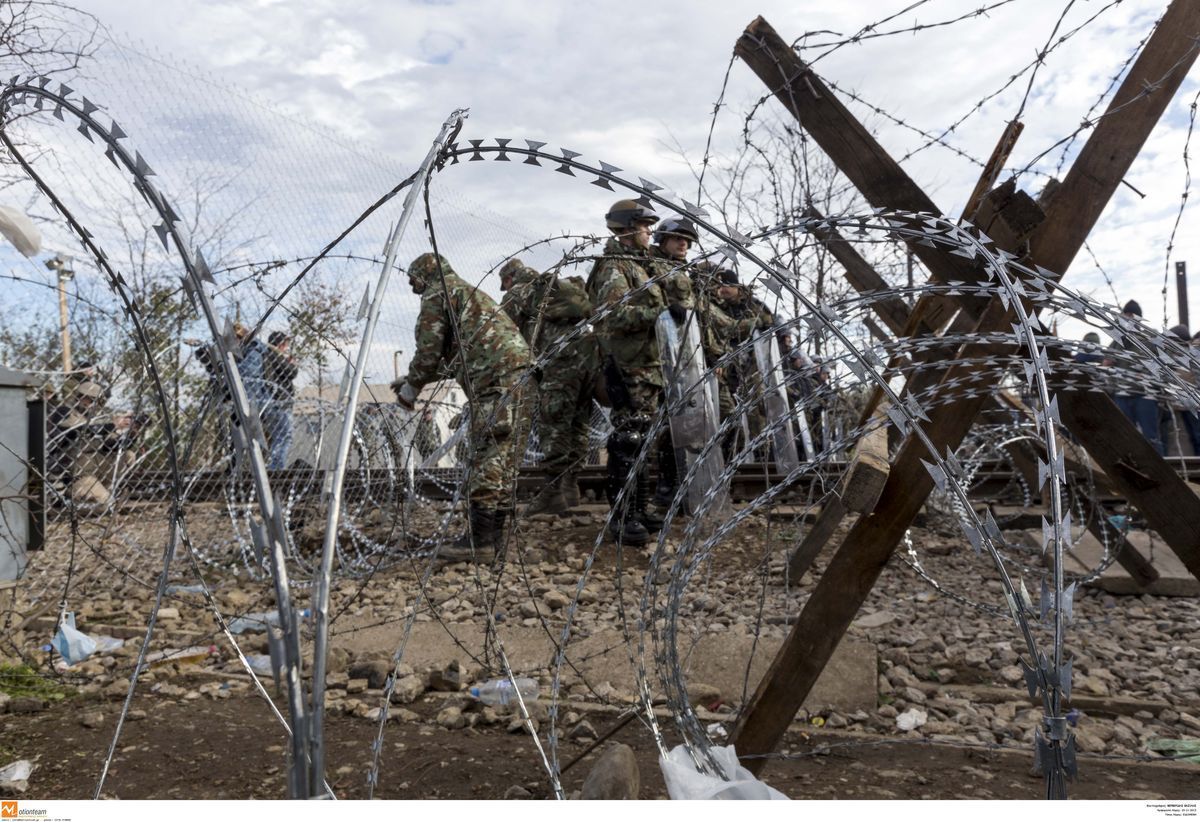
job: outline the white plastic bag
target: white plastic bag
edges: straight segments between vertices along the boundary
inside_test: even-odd
[[[27,258],[32,257],[39,253],[41,249],[41,236],[38,227],[30,218],[20,211],[12,207],[0,205],[0,234],[11,243],[22,254]]]
[[[75,620],[73,612],[67,612],[64,617],[57,632],[51,642],[52,647],[56,650],[69,665],[74,665],[85,660],[94,653],[97,647],[96,640],[77,630],[75,626]]]
[[[903,731],[911,731],[916,729],[925,725],[928,719],[928,715],[925,711],[915,707],[911,707],[896,718],[896,724],[899,729]]]
[[[759,780],[738,763],[737,756],[733,746],[713,747],[711,753],[723,772],[724,778],[703,773],[698,770],[685,746],[679,745],[659,760],[671,800],[787,800],[788,797]]]
[[[0,791],[7,793],[24,793],[28,788],[28,781],[35,767],[33,762],[29,760],[18,760],[0,769]]]

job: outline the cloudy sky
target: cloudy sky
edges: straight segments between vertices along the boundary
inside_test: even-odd
[[[140,63],[138,96],[112,102],[140,122],[159,154],[186,153],[192,168],[219,146],[227,163],[231,145],[216,138],[236,117],[224,117],[220,129],[186,91],[170,92],[168,74],[224,84],[286,116],[272,122],[255,112],[236,125],[247,176],[269,161],[292,165],[294,173],[255,179],[263,212],[307,204],[291,226],[304,237],[332,238],[355,208],[363,208],[420,159],[445,116],[455,107],[471,108],[463,136],[540,139],[662,182],[689,197],[697,192],[690,165],[701,159],[726,75],[728,80],[713,130],[713,154],[724,159],[741,152],[741,125],[765,89],[745,64],[730,61],[734,41],[759,13],[790,42],[807,34],[804,55],[824,78],[887,113],[878,115],[861,102],[848,103],[946,214],[958,213],[997,137],[1029,91],[1022,118],[1027,127],[1009,164],[1020,169],[1075,130],[1166,6],[1156,0],[1041,2],[1037,0],[822,3],[806,0],[617,5],[521,1],[303,0],[85,0],[81,6],[98,17],[122,48],[101,51],[97,76],[107,76],[133,50],[164,67],[160,77]],[[1151,324],[1162,323],[1167,246],[1185,184],[1184,147],[1197,83],[1193,72],[1127,178],[1134,190],[1122,186],[1090,242],[1094,254],[1080,254],[1066,282],[1105,301],[1139,299]],[[484,230],[516,238],[600,231],[612,193],[518,164],[483,163],[452,168],[442,175],[447,198],[475,213],[446,228],[448,247]],[[1060,149],[1047,153],[1018,182],[1035,195],[1050,174],[1061,176],[1082,139],[1063,158]],[[1200,272],[1196,211],[1183,214],[1171,262],[1190,259]],[[325,160],[331,142],[373,173],[349,174],[349,164]],[[336,191],[347,207],[322,213],[312,189]],[[297,152],[298,139],[312,125],[323,135],[312,155]],[[1048,43],[1054,46],[1030,85],[1029,65]],[[955,122],[943,146],[922,147]],[[854,45],[833,45],[864,30],[869,35]],[[1173,275],[1167,319],[1175,323]],[[1115,298],[1095,263],[1113,279]],[[772,99],[759,117],[780,110]]]

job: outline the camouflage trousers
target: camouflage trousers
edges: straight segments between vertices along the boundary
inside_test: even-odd
[[[631,369],[624,374],[626,388],[632,401],[632,407],[613,407],[611,417],[612,426],[617,430],[646,430],[652,422],[660,404],[663,390],[661,371],[635,370]]]
[[[467,495],[470,502],[485,509],[505,508],[511,505],[520,457],[519,451],[524,439],[519,433],[515,410],[520,400],[495,388],[487,393],[477,395],[470,401],[469,455]]]
[[[538,387],[538,425],[544,457],[542,465],[546,471],[555,474],[562,473],[582,464],[587,457],[588,439],[593,406],[592,397],[595,377],[594,358],[581,356],[577,357],[557,357],[545,366]]]

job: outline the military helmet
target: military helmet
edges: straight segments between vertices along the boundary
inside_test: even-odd
[[[426,284],[440,272],[447,273],[452,272],[452,268],[446,258],[432,253],[425,253],[416,258],[408,267],[407,274],[410,279],[419,281]]]
[[[612,230],[619,230],[632,228],[637,222],[645,222],[656,223],[660,219],[651,208],[644,206],[634,200],[622,199],[613,204],[605,216],[607,227]]]
[[[685,218],[676,217],[667,219],[660,223],[654,235],[654,242],[660,246],[668,236],[676,236],[685,238],[694,244],[698,242],[698,234],[693,223]]]
[[[530,281],[538,276],[538,272],[518,259],[514,258],[507,261],[498,273],[502,282],[506,278],[511,277],[513,285],[519,284]]]

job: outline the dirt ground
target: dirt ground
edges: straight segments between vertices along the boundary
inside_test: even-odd
[[[125,726],[104,790],[105,797],[128,799],[266,799],[286,796],[286,737],[258,697],[246,696],[189,704],[147,696],[134,701],[134,720]],[[815,729],[811,732],[791,732],[782,747],[793,757],[772,762],[762,774],[767,783],[796,799],[1037,799],[1043,780],[1031,773],[1031,756],[1017,752],[929,744],[911,740],[881,740]],[[507,733],[503,725],[449,731],[433,723],[434,714],[453,694],[430,694],[412,705],[420,720],[388,724],[377,799],[465,799],[550,798],[537,751],[525,735]],[[38,763],[26,799],[90,799],[110,741],[121,702],[76,698],[54,710],[36,714],[0,716],[3,759],[30,758]],[[1200,766],[1169,762],[1131,763],[1084,756],[1070,794],[1077,799],[1183,799],[1197,797]],[[328,723],[329,782],[340,799],[364,798],[375,722],[336,715]],[[666,799],[666,790],[648,734],[631,723],[612,737],[633,747],[639,760],[642,799]],[[579,789],[603,745],[564,773],[564,788],[568,793]],[[559,753],[564,765],[586,750],[592,741],[564,741]],[[617,721],[608,713],[590,717],[601,734]],[[81,724],[99,709],[104,720],[92,728]],[[666,723],[668,744],[676,743]]]
[[[482,613],[493,612],[518,674],[537,676],[547,694],[552,638],[557,638],[597,528],[597,514],[584,513],[523,528],[517,562],[507,576],[486,579],[454,566],[436,573],[418,598],[418,571],[401,565],[364,580],[342,580],[334,589],[334,648],[343,654],[338,678],[327,694],[327,777],[338,798],[364,798],[376,723],[365,715],[380,702],[379,684],[352,686],[347,659],[387,660],[404,626],[405,609],[415,608],[416,627],[405,657],[423,684],[394,708],[386,733],[376,797],[390,799],[549,798],[549,784],[538,750],[524,731],[509,732],[509,717],[478,710],[465,695],[430,683],[451,658],[463,661],[463,684],[490,676],[476,661]],[[1031,772],[1038,709],[1025,703],[1012,627],[1001,617],[973,610],[922,581],[895,558],[870,596],[851,637],[870,651],[867,671],[853,680],[866,688],[866,706],[804,710],[762,777],[793,799],[1038,799],[1044,794],[1043,779]],[[1200,606],[1194,598],[1112,597],[1090,590],[1079,596],[1069,639],[1081,702],[1079,776],[1068,792],[1076,799],[1194,799],[1200,792],[1200,767],[1145,754],[1147,740],[1192,738],[1200,728],[1195,635]],[[261,698],[251,693],[201,596],[181,593],[165,601],[153,648],[214,645],[219,650],[192,669],[158,667],[140,685],[102,794],[121,799],[189,798],[208,799],[282,798],[287,795],[288,738]],[[687,687],[720,686],[705,724],[730,717],[744,695],[737,643],[755,644],[764,666],[822,570],[789,587],[780,581],[783,554],[762,551],[765,538],[789,545],[795,524],[759,516],[726,540],[712,569],[690,589],[679,613],[688,653],[717,643],[736,676],[729,685],[693,660]],[[93,795],[125,693],[136,640],[111,656],[89,660],[64,682],[77,692],[40,710],[11,703],[0,713],[0,767],[19,758],[36,760],[28,799],[85,799]],[[566,793],[577,791],[607,743],[570,764],[615,725],[632,688],[616,604],[635,605],[648,556],[633,552],[619,565],[610,550],[601,550],[579,603],[571,671],[565,671],[558,757]],[[84,630],[138,638],[149,610],[157,555],[106,541],[82,556],[102,569],[90,576],[76,568],[72,597]],[[913,530],[923,565],[951,590],[996,600],[994,573],[963,548],[960,537]],[[47,555],[10,607],[15,624],[57,602],[67,556]],[[270,608],[269,585],[207,568],[217,602],[226,617]],[[635,721],[611,737],[633,747],[639,762],[642,799],[667,798],[653,737]],[[40,672],[49,662],[37,649],[54,627],[45,615],[9,639]],[[930,721],[917,732],[897,732],[897,713],[925,710]],[[459,707],[467,721],[449,730],[438,716],[447,707]],[[262,633],[238,637],[247,653],[266,652]],[[612,663],[589,646],[615,637]],[[672,721],[659,720],[668,747],[680,742]],[[195,581],[180,562],[179,583]],[[117,565],[132,571],[119,577],[105,571]]]

